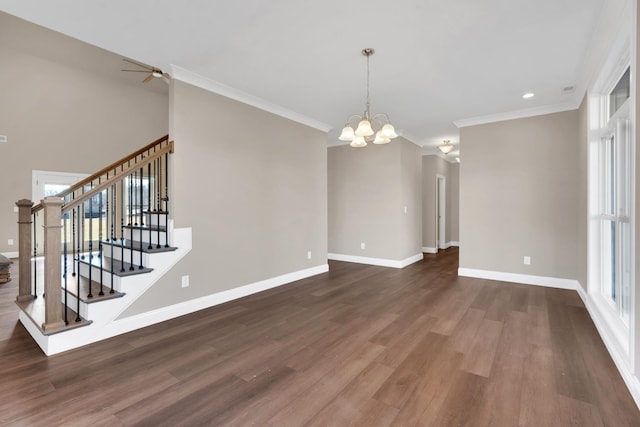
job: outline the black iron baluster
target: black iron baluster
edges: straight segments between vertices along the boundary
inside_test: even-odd
[[[92,254],[93,244],[93,197],[89,197],[89,242],[88,247],[89,245],[89,273],[88,277],[89,283],[89,292],[87,296],[89,298],[93,298],[92,289],[92,270],[93,262],[92,264],[93,252]]]
[[[120,194],[121,198],[120,202],[120,212],[121,226],[120,230],[121,256],[120,260],[121,262],[121,268],[120,272],[125,272],[124,265],[124,214],[125,216],[124,207],[124,195],[125,187],[124,189],[125,181],[124,177],[120,182]]]
[[[113,294],[114,292],[113,286],[114,278],[114,265],[113,261],[114,253],[114,247],[115,243],[114,234],[114,225],[112,221],[111,228],[111,255],[110,270],[111,286],[110,293]]]
[[[76,244],[75,225],[76,211],[74,207],[71,212],[72,239],[71,243],[72,253],[72,261],[73,259],[72,266],[73,271],[72,273],[72,277],[76,277],[76,262],[75,264],[77,254],[75,250]],[[75,199],[75,191],[73,194],[73,199]]]
[[[137,205],[137,199],[138,193],[135,188],[135,186],[137,183],[137,171],[134,171],[132,175],[130,175],[130,188],[132,196],[132,204],[133,220],[133,224],[134,226],[138,226],[138,222],[137,217],[135,214],[136,210],[135,209]]]
[[[99,296],[104,296],[103,285],[103,240],[102,217],[102,202],[103,190],[99,193],[99,250],[100,272],[100,287]]]
[[[151,222],[152,215],[151,213],[153,204],[152,201],[151,196],[152,192],[151,183],[151,179],[150,177],[149,184],[149,218],[149,222]],[[153,227],[149,226],[149,236],[148,249],[152,249],[153,248],[152,243],[152,228]],[[156,178],[155,180],[156,172],[156,165],[157,159],[154,159],[153,166],[153,171],[154,181],[153,179],[154,187],[156,184]],[[155,194],[155,188],[152,190],[154,190],[153,194]],[[149,169],[151,166],[151,164],[149,164]],[[155,152],[155,148],[154,146],[154,150]]]
[[[33,213],[33,233],[34,237],[33,258],[33,278],[34,276],[33,285],[33,294],[34,298],[37,298],[37,228],[36,224],[37,218],[37,213]]]
[[[68,306],[67,277],[67,261],[68,263],[67,256],[68,256],[67,249],[67,222],[63,214],[63,234],[64,238],[63,251],[63,261],[64,259],[63,267],[64,289],[64,319],[65,325],[68,325],[68,317],[67,310]]]
[[[160,214],[162,207],[162,157],[159,157],[158,160],[158,199],[157,222],[156,226],[157,228],[157,237],[156,248],[159,249],[160,247]]]
[[[168,188],[169,172],[168,153],[165,153],[165,199],[164,197],[165,204],[165,210],[164,208],[165,213],[165,248],[169,248],[168,239],[168,234],[169,236],[168,229],[168,203],[169,199]]]
[[[81,219],[80,218],[81,214],[80,203],[75,209],[74,207],[75,216],[77,219],[78,238],[76,242],[77,248],[77,259],[76,257],[77,265],[78,281],[78,285],[79,287],[80,275],[80,223]],[[79,290],[78,289],[78,299],[80,295]]]

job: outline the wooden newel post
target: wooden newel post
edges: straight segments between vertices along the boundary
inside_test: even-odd
[[[31,257],[32,235],[32,218],[31,209],[34,203],[26,199],[22,199],[15,203],[18,208],[18,216],[19,232],[18,236],[19,262],[19,289],[16,301],[19,302],[29,300],[33,298],[31,294]]]
[[[63,199],[59,197],[46,197],[42,202],[44,209],[44,252],[45,256],[44,271],[45,293],[45,323],[41,326],[45,332],[64,327],[61,298],[61,220]]]

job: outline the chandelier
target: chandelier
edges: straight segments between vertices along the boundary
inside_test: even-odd
[[[450,140],[444,140],[442,145],[439,145],[438,147],[442,153],[446,155],[450,153],[454,148],[454,147],[450,142]]]
[[[344,141],[349,141],[351,146],[356,148],[365,147],[369,141],[375,144],[386,144],[392,139],[398,136],[387,115],[383,113],[379,113],[371,116],[370,111],[369,78],[369,57],[374,54],[373,48],[364,48],[361,54],[367,57],[367,85],[365,109],[363,115],[355,114],[350,116],[347,121],[338,139]],[[351,125],[357,122],[357,127]]]

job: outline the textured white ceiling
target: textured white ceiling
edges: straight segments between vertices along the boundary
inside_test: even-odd
[[[453,122],[523,110],[564,109],[577,106],[585,91],[585,55],[605,0],[351,0],[296,1],[292,0],[224,0],[220,1],[124,0],[0,0],[0,10],[128,57],[168,70],[176,66],[325,124],[331,129],[330,138],[334,140],[348,115],[361,112],[364,108],[366,60],[360,53],[362,48],[371,47],[377,51],[371,59],[371,84],[372,112],[387,112],[400,133],[421,146],[434,147],[446,138],[458,142],[458,131]],[[561,88],[576,84],[576,92],[563,95]],[[534,99],[525,100],[520,96],[527,91],[536,92]]]

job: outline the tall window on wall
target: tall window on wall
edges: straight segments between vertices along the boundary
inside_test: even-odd
[[[630,191],[631,133],[629,100],[630,96],[630,69],[628,66],[602,104],[605,122],[601,132],[598,154],[598,173],[600,233],[601,294],[627,327],[629,319],[629,304],[631,285],[631,195]]]
[[[597,94],[590,97],[590,117],[591,141],[589,158],[590,170],[590,267],[589,290],[598,309],[615,336],[619,337],[622,349],[628,349],[629,327],[633,273],[632,254],[633,242],[632,221],[633,197],[632,190],[633,168],[633,133],[631,83],[631,71],[628,60],[618,60],[607,70]]]

